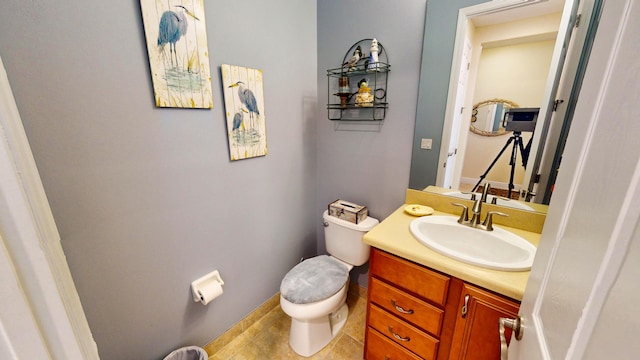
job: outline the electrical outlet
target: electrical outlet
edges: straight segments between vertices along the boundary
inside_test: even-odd
[[[423,138],[422,140],[421,138],[421,149],[430,150],[432,147],[432,139],[427,139]]]

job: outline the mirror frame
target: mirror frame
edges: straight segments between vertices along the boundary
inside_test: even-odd
[[[474,105],[473,105],[470,124],[470,131],[478,135],[491,137],[500,136],[510,133],[511,132],[506,130],[502,126],[499,130],[494,132],[479,130],[472,125],[476,122],[477,108],[483,105],[502,103],[507,104],[512,108],[517,108],[520,106],[518,104],[512,101],[498,98],[482,101]]]

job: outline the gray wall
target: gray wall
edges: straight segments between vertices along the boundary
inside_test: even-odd
[[[301,258],[324,252],[320,214],[331,200],[342,198],[369,206],[372,216],[382,219],[402,204],[408,181],[422,47],[426,0],[324,0],[317,2],[286,0],[205,3],[214,97],[214,110],[158,109],[154,105],[139,2],[28,2],[8,0],[0,14],[0,50],[61,236],[62,244],[102,359],[159,359],[174,348],[191,344],[206,345],[278,291],[282,276]],[[386,47],[392,67],[388,89],[389,110],[385,121],[374,131],[356,126],[355,131],[338,131],[327,117],[326,69],[338,66],[345,52],[355,41],[376,36]],[[223,63],[259,68],[264,72],[269,155],[259,158],[229,162],[219,65]],[[217,268],[225,281],[224,294],[206,307],[191,301],[189,282]],[[354,276],[365,286],[365,266]]]
[[[422,55],[422,62],[418,106],[411,161],[411,174],[409,187],[413,189],[423,189],[427,186],[435,184],[438,168],[439,150],[441,145],[449,83],[459,9],[485,2],[485,0],[434,0],[429,1],[424,34],[424,51]],[[420,150],[420,142],[422,138],[433,138],[432,150]]]
[[[214,98],[214,110],[158,109],[154,107],[139,1],[35,1],[7,0],[0,14],[0,50],[59,230],[67,259],[102,359],[160,359],[171,350],[184,345],[205,345],[276,293],[283,275],[302,257],[316,254],[316,191],[317,15],[316,2],[294,0],[205,2]],[[224,63],[263,69],[269,154],[265,157],[233,162],[229,160],[219,66]],[[189,282],[217,268],[225,281],[224,294],[206,307],[192,301]]]
[[[317,117],[318,165],[318,194],[317,213],[321,212],[331,201],[339,198],[368,206],[371,215],[381,220],[403,204],[409,178],[409,170],[416,109],[425,15],[426,0],[399,0],[395,1],[375,0],[318,0],[318,113]],[[388,54],[388,60],[391,65],[387,91],[389,106],[385,120],[380,125],[358,124],[339,124],[340,128],[336,129],[337,123],[327,119],[327,69],[339,67],[345,54],[353,44],[362,39],[373,37],[382,43]],[[359,283],[366,286],[366,266],[351,272]],[[319,241],[319,251],[324,252],[324,244]],[[363,52],[370,53],[367,47]],[[319,239],[322,230],[319,226]]]

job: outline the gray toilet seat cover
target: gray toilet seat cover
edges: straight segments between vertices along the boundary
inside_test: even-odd
[[[296,304],[306,304],[326,299],[335,294],[344,286],[348,278],[349,270],[346,266],[337,260],[327,255],[321,255],[306,260],[293,267],[285,276],[281,283],[280,291],[282,296],[287,300]]]

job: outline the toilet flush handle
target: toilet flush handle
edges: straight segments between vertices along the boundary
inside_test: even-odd
[[[323,221],[323,225],[324,227],[328,227],[329,225],[330,224],[326,221]]]

